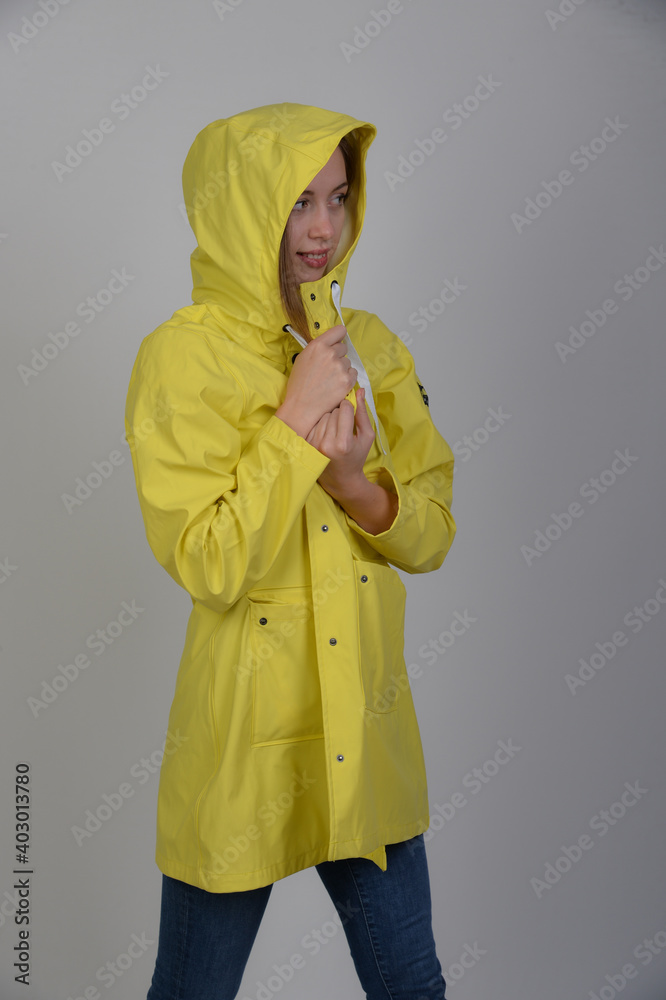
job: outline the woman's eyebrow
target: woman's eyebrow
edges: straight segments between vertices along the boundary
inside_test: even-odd
[[[332,189],[331,193],[338,190],[338,189],[347,185],[349,181],[343,181],[334,188]],[[302,194],[312,195],[316,193],[309,189],[307,189],[302,192]]]

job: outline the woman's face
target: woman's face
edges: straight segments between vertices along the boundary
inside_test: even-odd
[[[339,146],[325,165],[314,178],[296,203],[290,214],[286,228],[287,258],[294,281],[298,284],[319,279],[323,274],[338,245],[345,220],[345,199],[348,188],[344,158]]]

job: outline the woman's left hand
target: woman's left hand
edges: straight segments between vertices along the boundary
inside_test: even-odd
[[[331,460],[317,482],[336,499],[343,498],[347,492],[353,492],[360,480],[364,479],[363,467],[373,441],[375,433],[369,418],[365,403],[365,389],[359,388],[356,393],[356,413],[348,400],[343,399],[338,407],[322,416],[305,439]]]

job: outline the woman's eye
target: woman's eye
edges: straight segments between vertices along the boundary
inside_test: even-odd
[[[349,192],[344,193],[336,195],[335,198],[338,202],[338,206],[344,205],[345,202],[348,197]],[[309,204],[308,199],[299,199],[294,205],[295,209],[301,206],[305,206]]]

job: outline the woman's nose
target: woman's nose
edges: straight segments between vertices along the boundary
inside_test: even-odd
[[[334,232],[331,220],[327,208],[320,208],[313,216],[310,229],[310,235],[322,238],[330,238]]]

